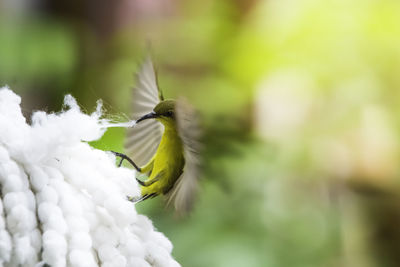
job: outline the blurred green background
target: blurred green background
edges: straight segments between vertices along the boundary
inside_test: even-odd
[[[185,267],[239,267],[384,266],[400,266],[400,193],[399,175],[400,145],[400,2],[392,0],[218,0],[117,0],[113,1],[99,0],[0,0],[0,84],[7,85],[22,96],[24,111],[28,118],[33,110],[60,111],[65,93],[73,94],[86,112],[93,112],[97,99],[103,99],[107,116],[124,121],[129,118],[131,89],[134,83],[133,75],[146,50],[146,43],[150,42],[164,95],[171,98],[184,94],[201,112],[204,130],[204,167],[200,195],[194,212],[186,219],[177,219],[171,211],[164,208],[160,197],[137,205],[138,210],[151,218],[155,226],[174,243],[173,256]],[[101,149],[123,151],[124,129],[110,129],[94,146]]]

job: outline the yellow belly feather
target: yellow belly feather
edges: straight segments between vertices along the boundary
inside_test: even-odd
[[[143,169],[145,173],[151,170],[151,174],[145,182],[146,183],[152,182],[154,178],[156,181],[148,186],[143,186],[141,192],[142,196],[153,194],[157,195],[161,194],[165,194],[172,188],[176,181],[182,173],[184,165],[183,149],[181,140],[175,129],[171,129],[166,127],[160,143],[155,155],[151,161]],[[146,168],[148,166],[151,168]]]

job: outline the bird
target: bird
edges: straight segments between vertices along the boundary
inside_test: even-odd
[[[167,206],[173,205],[178,214],[186,214],[192,209],[195,196],[197,191],[200,172],[200,160],[199,153],[201,149],[201,144],[199,140],[201,135],[198,112],[183,97],[176,100],[170,99],[165,99],[157,81],[157,75],[151,57],[146,56],[136,75],[136,84],[133,89],[132,116],[136,122],[133,127],[128,128],[125,143],[126,154],[112,152],[117,156],[121,157],[120,166],[123,160],[127,160],[139,173],[147,175],[147,179],[143,181],[136,178],[141,187],[141,196],[137,198],[127,196],[129,201],[138,202],[161,195],[165,196]]]

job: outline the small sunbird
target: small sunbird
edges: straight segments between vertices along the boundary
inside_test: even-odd
[[[133,90],[132,117],[136,120],[136,124],[128,130],[125,145],[126,154],[112,152],[121,158],[119,167],[124,159],[130,162],[139,173],[146,174],[148,178],[144,181],[136,178],[141,187],[141,198],[127,198],[134,202],[138,202],[161,195],[165,195],[167,204],[173,204],[178,213],[186,213],[191,209],[197,188],[199,173],[199,153],[200,145],[199,141],[200,133],[197,113],[184,99],[172,100],[165,100],[158,85],[156,73],[150,56],[147,56],[136,75],[136,85]]]

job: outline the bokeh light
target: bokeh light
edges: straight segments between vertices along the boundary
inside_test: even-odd
[[[150,46],[159,76],[159,82],[166,97],[173,98],[183,95],[201,111],[204,131],[203,141],[205,146],[201,192],[192,215],[185,219],[176,218],[172,211],[164,208],[160,198],[149,200],[137,205],[174,244],[173,256],[184,266],[279,266],[285,267],[318,266],[397,266],[399,261],[400,233],[399,163],[400,159],[400,74],[400,2],[389,0],[348,1],[342,0],[224,0],[220,1],[142,0],[94,1],[0,0],[0,83],[8,85],[22,97],[26,115],[37,109],[60,111],[64,94],[73,93],[84,110],[93,111],[97,99],[103,99],[108,117],[123,121],[129,120],[131,90],[138,65]],[[98,149],[123,151],[124,129],[110,129],[101,140],[92,144]]]

